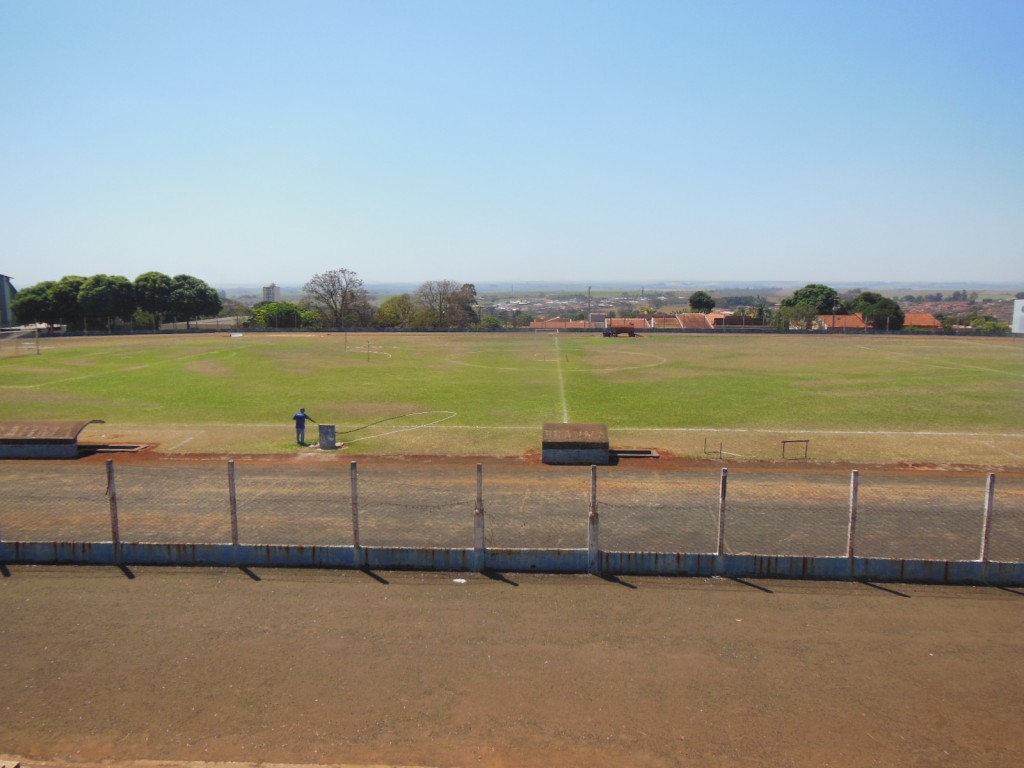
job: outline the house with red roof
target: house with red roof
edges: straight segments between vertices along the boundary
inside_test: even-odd
[[[920,312],[909,312],[905,314],[903,330],[924,331],[937,332],[943,329],[942,323],[930,313]]]
[[[869,326],[864,317],[863,313],[856,313],[848,315],[830,314],[823,315],[819,315],[815,325],[816,329],[844,331],[863,331],[868,330]]]

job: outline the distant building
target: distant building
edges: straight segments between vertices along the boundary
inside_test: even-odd
[[[903,330],[930,331],[941,331],[943,327],[942,323],[930,313],[922,312],[907,312],[905,315]]]
[[[281,291],[280,287],[273,283],[271,285],[263,287],[262,292],[263,298],[262,300],[266,302],[277,302],[281,301]]]
[[[826,314],[819,315],[814,327],[819,330],[866,331],[869,327],[862,312],[848,315]]]
[[[11,304],[16,292],[12,285],[8,276],[4,275],[0,275],[0,327],[8,327],[13,325],[13,317],[11,309]]]

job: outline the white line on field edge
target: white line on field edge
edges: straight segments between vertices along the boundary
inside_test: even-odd
[[[1024,438],[1024,433],[962,432],[940,431],[827,430],[813,429],[803,429],[796,427],[782,427],[769,429],[694,427],[665,427],[611,426],[610,430],[627,432],[706,433],[737,433],[768,434],[791,433],[828,435],[878,435],[913,436]],[[414,427],[418,429],[427,428],[447,430],[533,431],[541,428],[541,424],[531,425],[439,425],[439,421]],[[140,425],[126,425],[118,426],[119,429],[129,429],[133,431],[194,428],[194,425],[180,424]],[[278,428],[290,426],[279,423],[218,423],[215,427],[234,428]],[[349,426],[344,424],[336,424],[338,429]]]

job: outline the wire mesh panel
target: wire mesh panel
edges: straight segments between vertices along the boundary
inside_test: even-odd
[[[59,462],[59,474],[51,463],[47,471],[40,471],[40,465],[33,462],[0,461],[0,540],[17,541],[110,541],[112,537],[109,505],[106,494],[107,477],[105,465]]]
[[[486,512],[486,546],[498,548],[587,548],[590,501],[591,475],[590,467],[502,468],[492,469],[484,467],[484,504]]]
[[[641,471],[617,467],[600,471],[598,482],[598,504],[601,528],[601,549],[611,551],[702,552],[714,552],[717,544],[719,484],[718,476],[705,473],[697,475],[674,472]]]
[[[284,466],[255,462],[236,462],[235,472],[239,538],[242,543],[324,545],[351,545],[353,541],[350,483],[350,465],[328,464],[299,466],[289,465]]]
[[[1024,479],[999,476],[996,481],[991,529],[989,535],[989,559],[994,561],[1013,562],[1024,562]]]
[[[981,556],[986,493],[984,474],[879,474],[861,475],[854,554],[858,556],[973,561]],[[727,552],[773,555],[845,555],[847,542],[850,477],[838,474],[757,473],[744,470],[729,474],[724,545]],[[717,544],[719,475],[620,466],[599,468],[597,488],[602,550],[616,551],[713,552]],[[477,468],[471,464],[375,465],[359,464],[360,542],[367,546],[473,547]],[[351,466],[348,462],[288,463],[248,461],[235,464],[239,534],[242,543],[340,545],[352,544]],[[231,541],[228,462],[114,462],[121,537],[124,542],[197,543]],[[1,461],[0,470],[0,538],[9,541],[110,541],[111,528],[105,464],[87,461]],[[508,463],[482,468],[486,546],[496,548],[586,548],[587,543],[591,467],[522,466]],[[992,561],[1024,561],[1024,479],[1000,476],[996,480],[988,555]]]
[[[762,554],[792,556],[840,556],[846,553],[849,516],[849,478],[840,476],[804,476],[795,481],[792,477],[762,474],[729,473],[727,486],[725,551],[734,554]]]
[[[442,472],[430,467],[375,467],[371,464],[358,464],[358,487],[360,542],[363,546],[426,547],[473,547],[473,516],[476,499],[476,469],[470,465],[460,468],[464,474],[457,474],[447,470]]]
[[[869,476],[861,480],[855,554],[862,557],[883,557],[907,559],[974,560],[979,559],[984,510],[985,478],[951,478],[881,477]]]
[[[120,537],[123,542],[188,543],[231,542],[229,494],[225,461],[200,465],[150,464],[115,463],[116,485],[119,511]]]

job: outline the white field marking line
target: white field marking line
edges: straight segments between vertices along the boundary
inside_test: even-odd
[[[802,429],[798,427],[788,428],[783,427],[772,429],[730,428],[670,428],[648,427],[623,427],[615,427],[621,431],[657,432],[699,432],[726,433],[753,433],[770,434],[791,433],[825,435],[907,436],[981,437],[1024,438],[1024,433],[961,432],[935,431],[893,431],[871,430],[832,430]]]
[[[554,339],[556,370],[563,423],[568,423],[569,419],[565,391],[564,378],[560,348],[560,334],[554,334]]]
[[[554,335],[555,347],[555,351],[557,366],[557,376],[561,402],[562,416],[563,423],[569,423],[569,418],[565,390],[564,379],[561,361],[561,356],[559,342],[559,334]]]
[[[445,411],[427,411],[403,415],[406,416],[415,416],[440,413],[447,414],[441,418],[425,424],[402,428],[383,433],[370,435],[345,441],[343,441],[344,446],[365,440],[380,438],[404,432],[417,430],[435,426],[440,423],[456,416],[457,412]]]
[[[631,365],[593,367],[567,367],[566,370],[574,371],[607,372],[629,371],[656,367],[667,364],[668,360],[661,356],[646,352],[633,352],[621,350],[615,350],[619,354],[650,358],[655,362]],[[498,366],[486,365],[448,358],[448,362],[457,365],[481,368],[486,370],[513,371],[528,370],[524,367]],[[535,362],[541,363],[560,362],[560,357],[553,361],[547,357],[545,353],[535,353],[532,358]]]
[[[939,431],[817,430],[802,429],[798,427],[769,429],[698,427],[659,427],[613,426],[612,429],[623,432],[707,433],[796,434],[832,435],[843,436],[851,435],[872,436],[927,436],[1005,438],[1024,439],[1024,433],[960,432]],[[534,431],[540,429],[541,424],[534,425],[447,425],[436,428],[442,430],[519,431]],[[216,427],[245,428],[282,428],[282,423],[218,423]],[[187,429],[195,426],[186,424],[161,424],[157,425],[123,425],[136,429]],[[435,425],[457,414],[445,411],[429,411],[423,413],[452,413],[452,415],[431,423],[400,430],[417,429]]]
[[[173,451],[185,445],[190,442],[196,437],[200,436],[205,433],[202,431],[185,439],[168,448],[169,451]]]
[[[974,339],[957,338],[948,340],[951,343],[961,344],[975,346],[983,345],[1011,349],[1021,349],[1014,340],[999,340],[991,338],[985,340],[981,339]]]
[[[609,366],[597,368],[578,369],[598,372],[619,371],[636,370],[646,368],[657,367],[668,363],[667,358],[648,352],[640,352],[621,350],[616,350],[617,354],[629,355],[652,358],[656,361],[652,363],[640,364],[629,366]]]
[[[994,445],[991,441],[981,441],[983,445],[991,449],[1002,453],[1015,459],[1019,460],[1023,457],[1019,454]]]
[[[963,365],[946,365],[921,361],[917,356],[908,353],[896,352],[875,349],[865,345],[858,345],[859,348],[878,354],[893,357],[897,357],[902,358],[922,367],[929,367],[954,371],[961,370],[965,371],[970,370],[974,370],[1005,375],[1018,378],[1024,378],[1024,374],[1018,374],[1008,371],[979,366]]]
[[[351,354],[370,354],[379,355],[390,359],[394,356],[391,353],[375,351],[377,350],[367,349],[349,348],[342,351]]]

